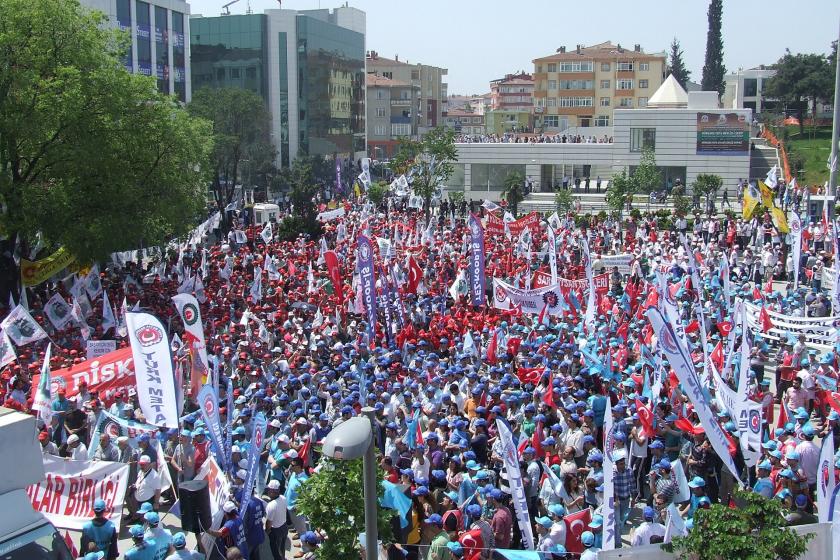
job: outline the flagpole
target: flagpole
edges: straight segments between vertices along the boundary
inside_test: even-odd
[[[840,40],[838,40],[837,49],[835,52],[835,84],[831,149],[829,160],[830,173],[828,189],[826,194],[831,193],[836,203],[837,191],[837,178],[838,156],[838,145],[840,133]],[[831,205],[829,217],[833,219],[834,213],[834,204]],[[840,28],[838,31],[838,39],[840,39]]]

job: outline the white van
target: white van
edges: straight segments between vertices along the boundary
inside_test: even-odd
[[[0,560],[74,560],[62,536],[43,514],[34,510],[26,491],[26,487],[45,479],[41,449],[36,439],[36,423],[34,417],[5,408],[0,407],[0,453],[0,537]]]
[[[254,224],[257,225],[262,225],[270,221],[277,222],[280,210],[278,205],[269,203],[258,203],[253,206]]]

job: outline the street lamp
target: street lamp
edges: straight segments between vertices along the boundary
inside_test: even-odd
[[[365,524],[365,538],[366,560],[378,560],[377,491],[375,447],[373,443],[373,426],[375,409],[371,407],[366,407],[362,409],[363,416],[358,416],[342,423],[334,429],[324,438],[322,449],[324,455],[333,459],[346,461],[363,458],[363,481]]]

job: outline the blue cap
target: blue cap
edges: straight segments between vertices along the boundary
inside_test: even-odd
[[[549,528],[553,525],[553,521],[548,517],[547,516],[543,516],[536,518],[536,520],[535,520],[537,524],[542,526],[545,528]]]
[[[425,519],[424,523],[438,526],[442,526],[442,517],[438,514],[433,514],[429,516],[429,517]]]
[[[456,541],[451,541],[446,543],[447,548],[449,549],[452,554],[457,555],[463,555],[464,553],[463,545]]]
[[[466,509],[466,513],[471,517],[477,518],[481,516],[482,509],[480,505],[474,504],[470,504]]]
[[[135,513],[138,515],[144,515],[149,512],[153,511],[153,507],[150,502],[146,502],[142,504],[141,503],[140,509]]]
[[[105,553],[100,551],[95,551],[97,552],[90,552],[86,554],[83,558],[83,560],[100,560],[104,557]]]
[[[589,531],[584,531],[581,535],[581,543],[586,547],[593,547],[595,539],[593,533]]]
[[[129,533],[132,538],[143,538],[144,534],[144,529],[142,525],[137,524],[130,526]]]
[[[103,512],[104,512],[106,508],[106,504],[104,500],[100,499],[96,499],[93,504],[93,511],[98,513]]]
[[[319,544],[319,538],[315,532],[311,531],[306,531],[300,538],[302,542],[310,544]]]
[[[655,516],[655,512],[654,508],[650,506],[646,506],[643,511],[643,515],[644,519],[654,520]]]
[[[182,548],[186,546],[186,538],[184,532],[178,532],[173,535],[172,540],[172,544],[177,548]]]

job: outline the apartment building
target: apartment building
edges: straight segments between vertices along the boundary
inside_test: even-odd
[[[411,63],[399,60],[399,55],[395,55],[394,59],[383,58],[375,51],[368,51],[366,61],[368,74],[372,74],[415,86],[419,88],[415,107],[418,114],[418,132],[421,136],[433,128],[443,124],[443,116],[446,111],[446,105],[448,94],[447,85],[442,78],[448,74],[447,69],[418,63]]]
[[[532,75],[524,72],[514,74],[508,74],[503,78],[495,79],[490,82],[490,89],[491,99],[490,110],[496,110],[503,109],[509,111],[519,111],[532,112],[533,107],[534,80]]]
[[[535,127],[537,131],[552,132],[562,131],[570,127],[612,127],[614,109],[645,108],[649,98],[663,82],[666,65],[666,53],[645,53],[637,43],[633,49],[627,49],[618,44],[605,42],[588,47],[579,45],[573,50],[567,51],[565,47],[558,48],[556,53],[545,57],[534,59],[534,101]]]
[[[400,137],[418,139],[419,113],[414,109],[421,86],[368,73],[366,81],[367,93],[367,143],[369,156],[375,159],[389,159],[395,155]]]
[[[486,114],[482,114],[473,111],[468,108],[453,108],[448,111],[444,121],[444,127],[453,129],[458,135],[473,136],[480,136],[485,134],[485,118]]]

